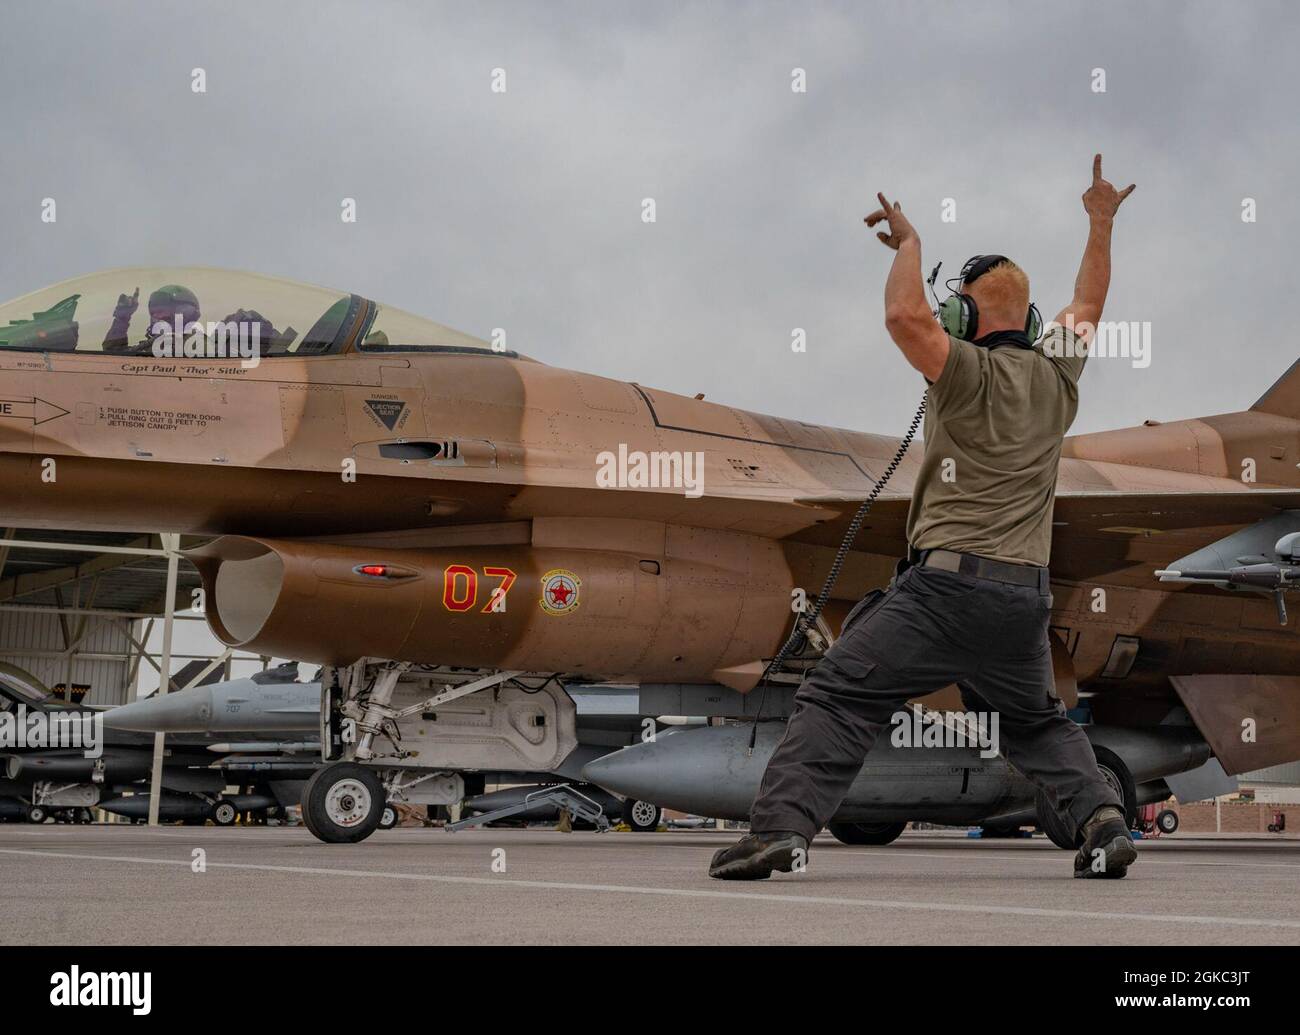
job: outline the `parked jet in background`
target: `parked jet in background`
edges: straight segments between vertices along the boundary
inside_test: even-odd
[[[151,773],[153,735],[114,729],[105,722],[99,752],[89,756],[81,747],[0,747],[0,818],[42,822],[53,815],[87,823],[94,807],[133,816]],[[207,736],[188,734],[173,738],[164,761],[162,785],[166,792],[161,819],[200,820],[211,818],[219,824],[232,823],[241,811],[261,812],[298,803],[303,785],[319,766],[318,736],[292,744],[268,741],[224,745]],[[77,708],[57,700],[40,684],[9,669],[0,673],[0,712],[16,716],[20,707],[29,715],[109,714],[105,709]],[[252,805],[224,796],[228,785],[256,785],[257,791]],[[298,755],[284,755],[285,750],[306,751]]]
[[[192,687],[160,696],[155,695],[104,711],[104,723],[107,728],[145,733],[186,734],[189,741],[200,735],[211,741],[210,750],[241,753],[275,751],[319,753],[321,686],[317,681],[297,683],[298,664],[288,663],[247,678]],[[477,772],[466,781],[473,790],[463,804],[470,813],[488,813],[511,804],[541,787],[574,780],[588,762],[618,748],[640,741],[647,728],[657,731],[665,727],[652,721],[648,728],[639,711],[639,696],[636,687],[567,685],[566,692],[575,704],[577,744],[569,758],[555,772]],[[633,798],[629,803],[604,791],[583,787],[583,792],[596,798],[608,817],[622,818],[637,830],[655,829],[660,811]],[[101,806],[131,816],[147,814],[147,796],[138,796]],[[556,818],[556,805],[545,802],[518,820],[539,821]],[[272,760],[250,758],[229,760],[230,766],[273,766]],[[484,794],[480,790],[488,784],[524,785]],[[307,758],[298,755],[285,763],[301,769]],[[682,728],[690,722],[675,719],[673,728]],[[263,744],[252,737],[277,738]],[[173,811],[179,814],[182,809],[174,802]]]

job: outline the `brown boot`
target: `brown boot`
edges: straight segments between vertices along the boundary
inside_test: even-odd
[[[1127,868],[1137,859],[1137,852],[1123,815],[1117,807],[1103,805],[1084,823],[1083,832],[1084,842],[1074,860],[1074,877],[1081,878],[1121,879],[1127,874]]]
[[[710,877],[727,880],[756,880],[767,879],[773,871],[790,872],[800,863],[806,862],[808,842],[802,835],[787,831],[748,834],[736,844],[715,853],[709,871]]]

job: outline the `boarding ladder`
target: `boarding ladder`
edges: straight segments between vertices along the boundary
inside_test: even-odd
[[[539,789],[527,795],[518,803],[445,825],[445,829],[453,832],[508,818],[512,816],[527,812],[541,804],[552,804],[558,808],[567,810],[574,819],[593,823],[601,833],[610,828],[610,823],[602,808],[598,803],[569,784],[562,784]]]

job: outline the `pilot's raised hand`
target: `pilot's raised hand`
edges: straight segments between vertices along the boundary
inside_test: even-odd
[[[114,320],[129,321],[136,311],[139,303],[139,287],[137,286],[131,296],[120,294],[115,308],[112,315]]]

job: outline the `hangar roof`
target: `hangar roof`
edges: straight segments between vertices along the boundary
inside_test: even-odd
[[[0,528],[0,607],[15,606],[104,611],[151,616],[164,614],[167,564],[165,557],[115,552],[114,548],[162,550],[157,534],[57,531],[40,529]],[[189,563],[182,560],[178,574],[177,609],[189,608],[193,589],[201,584],[197,573]],[[36,541],[53,544],[68,543],[69,549],[8,546],[8,541]],[[100,552],[74,547],[109,547]]]

